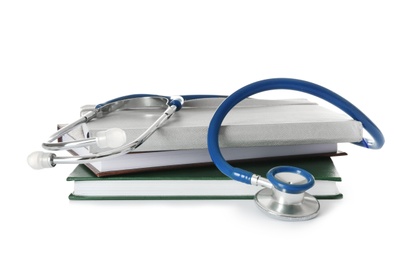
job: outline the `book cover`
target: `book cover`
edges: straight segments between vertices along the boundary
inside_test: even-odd
[[[349,142],[359,142],[362,138],[362,126],[360,122],[354,120],[346,114],[336,112],[304,99],[276,100],[248,99],[236,105],[224,119],[220,132],[220,147],[229,147],[272,146],[284,145],[336,143]],[[139,151],[150,151],[196,149],[207,149],[207,131],[212,117],[223,98],[215,99],[204,99],[187,101],[181,110],[172,116],[169,120],[138,148]],[[114,111],[105,117],[92,121],[85,125],[86,135],[95,136],[97,132],[115,127],[123,129],[126,133],[128,142],[132,141],[143,133],[164,111],[165,107],[155,107]],[[96,146],[91,146],[90,151],[94,153],[102,150]]]
[[[169,170],[173,168],[195,167],[213,165],[208,150],[206,149],[190,149],[161,151],[139,152],[133,152],[120,156],[86,164],[86,166],[94,172],[99,177],[125,174],[133,172],[151,171],[164,169]],[[339,151],[337,143],[326,143],[322,144],[308,144],[294,145],[247,147],[231,147],[221,148],[221,152],[228,162],[257,161],[270,160],[274,158],[286,158],[316,156],[337,156],[346,155],[346,153]],[[77,128],[62,137],[61,141],[68,141],[79,140],[84,138],[83,128]],[[74,155],[89,155],[91,151],[86,147],[79,147],[69,150]]]
[[[71,174],[67,177],[67,181],[73,181],[74,185],[73,193],[68,198],[72,200],[112,200],[173,199],[252,199],[255,193],[262,188],[241,183],[232,180],[223,174],[215,166],[200,167],[132,173],[128,174],[108,177],[98,177],[84,165],[78,165]],[[291,165],[302,168],[312,173],[315,178],[316,182],[315,186],[309,192],[316,197],[320,199],[335,199],[343,197],[337,187],[336,183],[341,181],[341,178],[331,159],[327,157],[320,157],[318,158],[306,158],[283,160],[275,160],[268,162],[245,162],[234,164],[234,166],[242,168],[265,177],[267,171],[272,168],[279,165]]]

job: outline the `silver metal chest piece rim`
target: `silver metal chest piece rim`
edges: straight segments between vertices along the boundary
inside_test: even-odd
[[[295,194],[288,194],[275,189],[265,188],[258,192],[255,196],[255,201],[259,209],[271,217],[281,220],[288,221],[302,221],[309,220],[316,217],[319,213],[320,205],[317,199],[311,195],[307,193]],[[296,196],[294,195],[301,196],[298,200],[293,202],[294,198],[289,199],[288,196]]]

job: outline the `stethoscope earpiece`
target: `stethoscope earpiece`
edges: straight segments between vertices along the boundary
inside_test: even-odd
[[[308,189],[312,188],[315,182],[314,177],[308,172],[300,168],[288,166],[279,166],[271,169],[267,174],[267,178],[273,186],[273,188],[265,188],[259,191],[255,196],[255,201],[259,209],[271,217],[282,220],[291,221],[299,221],[312,219],[318,215],[320,205],[316,198],[306,192]]]

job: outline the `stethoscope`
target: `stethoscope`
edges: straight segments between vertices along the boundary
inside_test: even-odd
[[[270,216],[282,220],[295,221],[312,219],[318,215],[320,205],[317,199],[306,191],[315,185],[314,177],[306,170],[291,166],[280,166],[269,169],[266,178],[239,168],[232,167],[224,158],[220,150],[218,138],[221,125],[228,112],[241,101],[255,94],[269,90],[282,89],[301,91],[321,98],[331,103],[345,112],[355,120],[361,122],[364,128],[370,135],[372,139],[363,138],[357,145],[371,149],[380,149],[385,142],[383,135],[376,125],[362,112],[348,101],[337,94],[323,87],[313,83],[296,79],[276,78],[255,82],[240,89],[224,99],[212,117],[208,130],[207,141],[209,153],[212,160],[221,172],[234,180],[247,184],[264,187],[255,195],[255,201],[259,208]],[[67,150],[77,147],[89,146],[95,144],[102,148],[109,148],[109,150],[86,156],[58,156],[53,153],[35,152],[28,156],[28,163],[32,168],[37,169],[54,167],[56,164],[87,163],[125,154],[134,150],[143,143],[176,112],[181,109],[185,101],[197,99],[224,97],[215,95],[193,95],[169,97],[165,96],[140,94],[120,97],[98,105],[94,108],[84,113],[81,118],[56,132],[42,146],[47,150],[55,151],[60,150]],[[124,131],[116,128],[98,133],[96,137],[68,142],[54,142],[65,134],[84,123],[100,118],[114,111],[139,107],[157,107],[166,105],[166,109],[154,123],[142,134],[130,143],[125,144],[126,138]]]
[[[52,168],[58,164],[84,164],[120,156],[135,150],[141,145],[177,111],[181,109],[185,101],[210,98],[225,97],[216,95],[194,95],[172,96],[166,96],[147,94],[136,94],[119,97],[97,105],[93,108],[87,108],[82,109],[80,118],[74,122],[65,126],[49,137],[49,139],[41,145],[45,150],[52,151],[70,150],[70,149],[95,145],[102,149],[109,149],[101,152],[83,156],[58,156],[54,153],[39,151],[34,152],[27,157],[28,164],[34,169]],[[155,122],[148,127],[142,134],[132,141],[126,144],[126,134],[121,128],[112,128],[97,133],[95,137],[90,137],[79,140],[64,142],[54,142],[77,127],[79,127],[83,124],[106,116],[116,111],[144,108],[158,108],[167,106]]]
[[[281,166],[275,167],[269,170],[265,178],[258,175],[239,168],[235,168],[225,161],[221,153],[218,140],[219,130],[224,118],[231,109],[242,100],[252,95],[269,90],[280,89],[295,90],[314,95],[327,101],[344,111],[355,120],[360,121],[366,131],[370,134],[373,139],[364,138],[356,144],[369,149],[380,149],[383,145],[385,141],[383,135],[376,125],[362,112],[348,101],[337,94],[321,86],[305,81],[293,79],[281,78],[277,79],[271,79],[255,82],[240,89],[224,100],[215,113],[210,123],[207,139],[210,156],[217,167],[223,173],[233,179],[251,185],[261,186],[265,188],[256,193],[255,202],[261,210],[270,216],[279,219],[292,221],[312,219],[318,215],[320,205],[316,198],[305,191],[314,186],[315,181],[313,176],[308,172],[300,168],[289,166]],[[290,174],[300,176],[301,178],[292,182],[290,180]]]

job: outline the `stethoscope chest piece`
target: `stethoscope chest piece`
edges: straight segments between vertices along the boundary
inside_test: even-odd
[[[269,181],[273,184],[274,188],[264,188],[255,195],[255,201],[259,209],[271,217],[282,220],[289,221],[302,221],[311,219],[317,216],[320,208],[320,204],[316,198],[305,191],[311,188],[314,184],[314,179],[312,175],[303,169],[287,166],[280,166],[271,169],[267,175]]]

